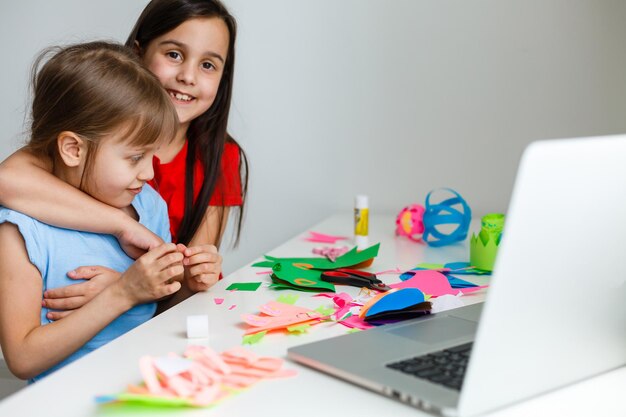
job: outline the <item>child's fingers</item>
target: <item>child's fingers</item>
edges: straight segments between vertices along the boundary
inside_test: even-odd
[[[154,262],[166,255],[172,253],[178,253],[176,244],[172,243],[166,243],[168,244],[163,244],[157,247],[152,249],[148,252],[137,260],[147,265],[149,265]]]
[[[188,257],[184,257],[183,264],[188,266],[193,265],[204,263],[208,263],[217,265],[221,265],[222,257],[217,253],[201,252]]]
[[[221,264],[211,263],[201,263],[196,265],[189,267],[189,275],[194,276],[207,274],[218,275],[221,271]]]
[[[59,299],[64,298],[75,297],[84,295],[87,291],[85,287],[85,283],[78,283],[80,284],[75,284],[57,288],[46,290],[43,297],[45,299]]]
[[[213,253],[217,254],[218,252],[217,248],[213,245],[198,245],[200,246],[187,247],[184,251],[185,258],[186,257],[190,257],[194,255],[202,252]]]
[[[73,312],[73,310],[69,310],[67,311],[53,311],[49,312],[46,314],[46,318],[47,318],[54,321],[61,319],[67,316]]]
[[[103,268],[98,266],[81,266],[67,273],[67,276],[73,279],[89,279],[103,272]]]
[[[162,290],[161,288],[162,294],[159,298],[165,297],[175,293],[176,292],[180,290],[181,286],[182,286],[180,282],[176,281],[173,282],[168,284],[163,285]]]
[[[77,296],[75,297],[64,298],[56,299],[44,299],[42,302],[42,306],[48,308],[58,310],[69,310],[78,308],[85,304],[84,296]]]
[[[165,254],[153,263],[153,267],[158,271],[166,271],[170,268],[178,266],[182,268],[183,255],[179,252],[174,252]]]

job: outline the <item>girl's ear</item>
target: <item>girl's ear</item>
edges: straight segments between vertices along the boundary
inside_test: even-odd
[[[68,167],[76,167],[81,165],[85,160],[87,152],[87,147],[85,141],[79,136],[73,132],[67,131],[63,131],[57,136],[57,141],[59,156]]]
[[[140,57],[142,56],[142,52],[143,52],[141,47],[140,46],[139,42],[136,40],[135,39],[133,46],[133,51]]]

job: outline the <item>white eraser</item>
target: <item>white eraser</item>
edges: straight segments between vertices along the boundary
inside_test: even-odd
[[[194,315],[192,316],[187,316],[187,338],[208,338],[209,334],[209,320],[208,315]]]

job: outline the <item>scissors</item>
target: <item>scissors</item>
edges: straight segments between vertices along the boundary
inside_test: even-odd
[[[346,285],[358,287],[364,287],[375,290],[382,291],[389,291],[391,288],[378,279],[374,273],[347,268],[339,268],[334,270],[324,271],[321,275],[321,279],[326,282],[342,285]]]

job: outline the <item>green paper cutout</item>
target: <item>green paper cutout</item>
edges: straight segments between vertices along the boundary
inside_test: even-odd
[[[314,311],[318,312],[324,316],[329,316],[335,313],[336,311],[335,309],[330,307],[324,306],[319,306],[319,307],[314,310]]]
[[[495,213],[484,216],[481,220],[481,230],[478,236],[473,233],[470,242],[470,264],[476,268],[492,272],[501,238],[505,215]]]
[[[243,336],[242,344],[246,345],[250,345],[259,343],[264,337],[267,333],[267,331],[263,331],[249,335],[247,335]]]
[[[311,327],[310,324],[301,324],[299,325],[298,325],[287,327],[288,332],[291,334],[301,335],[302,334],[307,333],[309,328]]]
[[[295,294],[283,294],[278,297],[276,301],[286,304],[291,304],[291,305],[295,304],[299,297],[299,295]]]
[[[268,267],[272,267],[279,263],[282,264],[307,264],[311,269],[328,270],[353,266],[373,258],[378,255],[380,244],[376,244],[361,251],[357,251],[357,247],[352,248],[350,251],[339,257],[333,262],[325,258],[318,257],[312,258],[281,258],[265,255],[267,261],[263,261],[253,264],[253,266]]]
[[[348,334],[359,332],[363,330],[356,328],[352,328],[347,331]]]
[[[262,283],[260,282],[242,282],[238,283],[233,283],[229,285],[226,289],[227,290],[248,291],[255,291],[260,287]]]
[[[417,265],[416,264],[416,268],[421,268],[435,270],[441,269],[445,268],[444,264],[425,263],[421,263]]]
[[[326,291],[335,292],[335,286],[331,283],[326,282],[321,280],[321,275],[322,271],[318,270],[307,269],[297,266],[299,264],[283,263],[278,263],[274,265],[272,279],[275,283],[290,286],[295,290],[306,291],[315,291],[319,292]]]

